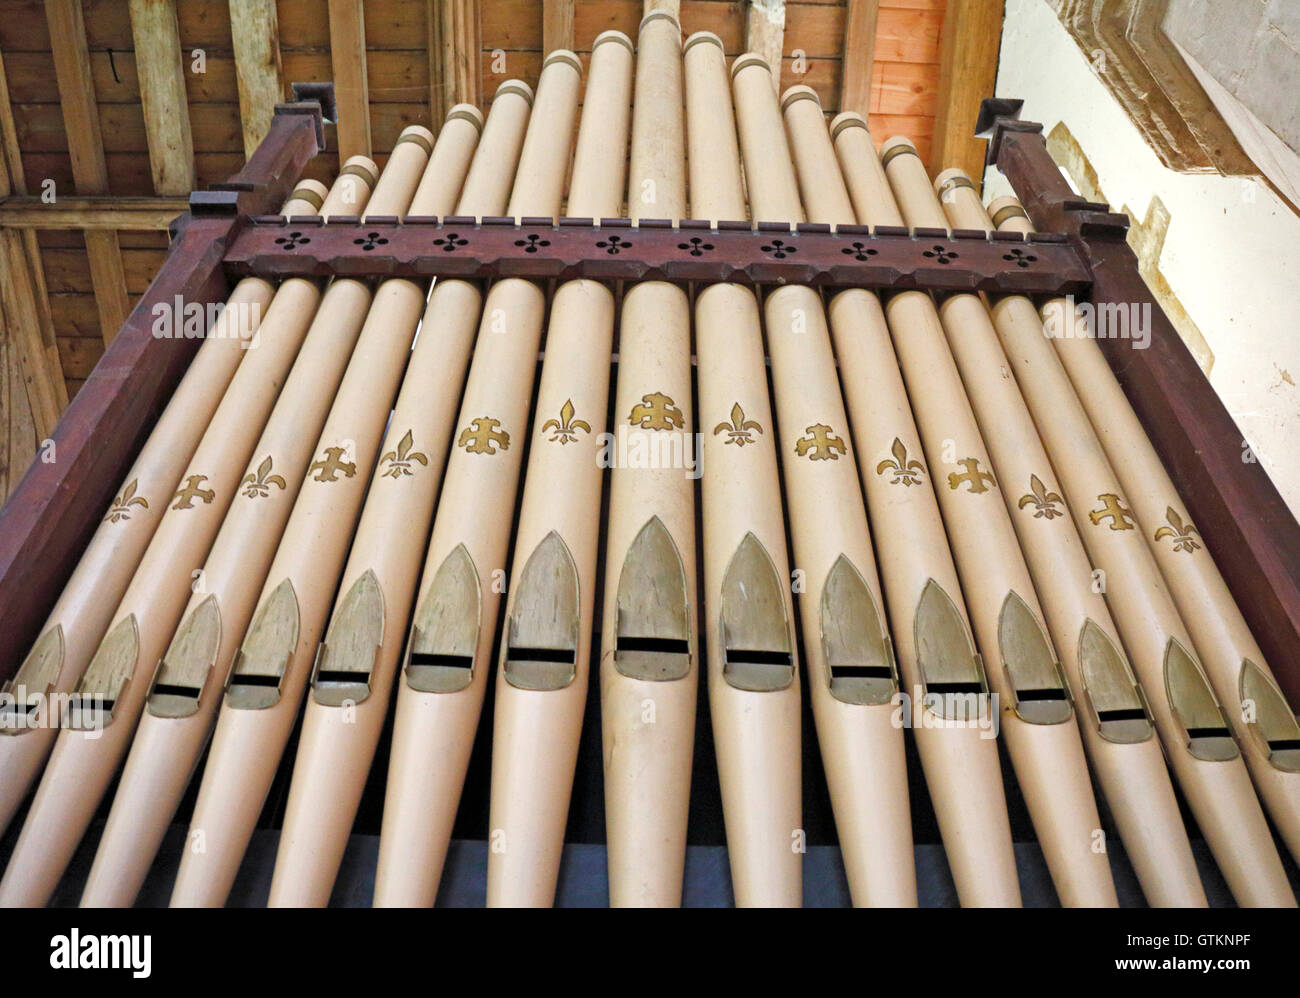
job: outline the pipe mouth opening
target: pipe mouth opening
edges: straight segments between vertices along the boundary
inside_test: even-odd
[[[547,67],[554,63],[561,62],[569,65],[573,68],[581,75],[582,71],[582,64],[579,58],[574,52],[564,49],[552,51],[545,59],[542,66],[543,70]]]
[[[821,106],[819,97],[812,87],[802,84],[789,87],[782,95],[780,105],[783,111],[799,100],[812,100],[820,110]]]
[[[534,100],[534,92],[531,86],[519,79],[510,79],[502,82],[496,90],[495,97],[500,97],[507,94],[515,94],[521,96],[531,108]]]
[[[683,54],[697,43],[706,42],[714,44],[721,50],[725,52],[725,47],[720,37],[716,34],[712,32],[702,30],[693,33],[687,37],[683,45]]]
[[[861,114],[854,111],[844,111],[833,118],[830,127],[830,133],[833,140],[842,130],[851,127],[859,127],[870,134],[867,119]]]
[[[731,70],[731,75],[733,79],[737,76],[739,72],[746,68],[753,67],[761,67],[770,74],[771,69],[767,61],[760,55],[756,53],[745,53],[734,60]]]
[[[629,37],[623,32],[615,29],[609,29],[598,34],[592,44],[592,52],[605,42],[616,42],[624,46],[635,55],[635,48],[633,43]]]
[[[475,126],[480,133],[484,124],[484,116],[481,110],[475,105],[464,103],[453,105],[447,115],[447,121],[454,120],[466,120]]]

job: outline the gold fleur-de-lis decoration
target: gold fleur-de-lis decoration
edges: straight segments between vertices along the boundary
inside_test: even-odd
[[[412,451],[413,441],[412,431],[408,429],[399,442],[395,451],[386,452],[380,457],[381,464],[388,464],[387,468],[383,471],[381,477],[391,477],[395,479],[405,476],[412,476],[411,464],[418,461],[423,466],[428,466],[428,460],[426,455],[418,451]]]
[[[1155,531],[1154,538],[1157,542],[1166,537],[1173,538],[1173,551],[1191,553],[1200,548],[1200,544],[1192,537],[1200,534],[1191,522],[1184,522],[1180,515],[1171,507],[1166,508],[1167,525],[1163,525]]]
[[[739,447],[755,442],[751,431],[756,431],[761,434],[764,430],[758,422],[747,419],[740,403],[735,402],[730,412],[730,422],[720,422],[715,428],[712,434],[716,435],[725,431],[728,435],[723,444],[735,444]]]
[[[683,427],[684,416],[680,408],[676,406],[672,398],[659,392],[642,395],[642,402],[634,406],[630,412],[629,421],[632,425],[647,429],[660,429],[665,430]]]
[[[288,486],[281,476],[271,473],[273,464],[269,454],[259,465],[255,472],[247,474],[240,483],[240,487],[246,497],[251,498],[260,498],[269,496],[271,487],[275,486],[283,490]]]
[[[591,432],[590,424],[580,419],[574,419],[575,409],[570,398],[561,407],[559,421],[553,418],[546,421],[542,426],[541,431],[545,433],[553,429],[554,433],[550,438],[550,442],[557,442],[563,445],[578,440],[578,430],[587,433]]]
[[[144,497],[136,495],[138,479],[134,479],[124,487],[120,495],[115,498],[105,519],[109,522],[115,523],[121,520],[130,520],[130,507],[137,505],[148,510],[148,502]]]
[[[1033,514],[1034,518],[1044,518],[1050,520],[1057,516],[1064,516],[1063,510],[1057,508],[1057,504],[1063,504],[1064,500],[1059,494],[1048,490],[1037,474],[1031,474],[1030,483],[1031,492],[1019,498],[1018,508],[1022,509],[1031,504],[1035,507]]]
[[[838,460],[839,453],[846,453],[846,444],[842,439],[834,435],[830,426],[823,424],[815,424],[805,428],[808,435],[797,440],[795,449],[797,456],[806,456],[811,460]]]
[[[909,459],[906,447],[899,438],[894,438],[890,451],[894,460],[882,460],[876,467],[877,476],[890,472],[894,476],[889,484],[906,486],[919,485],[924,474],[924,466],[917,460]]]

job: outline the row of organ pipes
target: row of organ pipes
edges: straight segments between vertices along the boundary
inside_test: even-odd
[[[1117,904],[1093,785],[1102,793],[1150,905],[1206,904],[1173,785],[1177,784],[1238,904],[1295,905],[1264,809],[1292,855],[1300,858],[1300,731],[1240,613],[1094,340],[1043,332],[1083,322],[1067,301],[842,290],[639,282],[621,296],[600,280],[567,280],[550,297],[531,280],[320,280],[241,280],[143,448],[15,680],[0,749],[0,829],[36,791],[0,886],[3,906],[46,904],[120,768],[121,778],[81,901],[90,907],[132,904],[192,778],[201,781],[171,904],[224,904],[301,711],[302,725],[270,893],[277,907],[327,904],[396,686],[396,708],[374,896],[376,906],[434,902],[488,682],[495,682],[487,903],[546,906],[554,897],[591,669],[600,681],[610,900],[615,906],[680,904],[700,662],[711,712],[734,894],[739,906],[801,903],[800,701],[806,681],[853,903],[905,907],[917,901],[902,727],[907,714],[961,904],[1013,906],[1021,902],[996,740],[962,710],[993,692],[1000,732],[1062,904]],[[637,42],[613,30],[595,39],[580,117],[581,62],[568,50],[547,57],[537,85],[502,83],[487,115],[461,104],[435,137],[419,125],[404,130],[382,174],[364,156],[350,159],[331,188],[303,180],[282,214],[619,217],[681,218],[1029,230],[1025,212],[1010,198],[984,207],[966,175],[949,169],[932,184],[908,139],[874,145],[863,116],[847,111],[829,123],[806,85],[775,96],[768,65],[751,53],[726,64],[720,40],[656,11],[642,21]],[[700,491],[681,466],[600,465],[604,431],[644,435],[660,453],[688,454],[702,438]],[[804,664],[800,675],[791,578],[797,568]],[[35,723],[59,696],[70,706],[59,725]],[[597,598],[602,601],[599,663],[590,661]],[[608,487],[608,531],[599,537],[603,488]]]

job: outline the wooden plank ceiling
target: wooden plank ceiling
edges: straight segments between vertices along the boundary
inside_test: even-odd
[[[235,173],[268,125],[271,108],[292,81],[336,81],[340,106],[368,112],[340,131],[328,126],[329,151],[311,164],[308,173],[326,180],[336,171],[339,152],[368,152],[382,165],[402,128],[415,122],[436,127],[448,104],[467,98],[485,106],[500,81],[515,76],[536,83],[545,45],[568,44],[586,60],[593,38],[612,27],[634,36],[644,8],[677,7],[685,33],[703,29],[718,33],[732,57],[756,45],[782,53],[781,87],[802,81],[816,88],[829,115],[845,108],[867,111],[877,140],[899,133],[913,138],[924,157],[943,144],[935,138],[935,119],[945,120],[939,92],[941,50],[950,61],[972,59],[972,46],[942,41],[946,6],[1001,6],[1000,0],[790,0],[520,0],[55,0],[8,0],[0,26],[0,136],[5,141],[6,187],[0,193],[0,234],[13,233],[0,258],[0,292],[31,289],[27,299],[5,303],[6,324],[45,323],[0,337],[5,371],[0,417],[12,423],[22,382],[8,373],[20,363],[44,417],[20,427],[25,440],[48,432],[48,409],[75,393],[113,337],[120,318],[144,290],[167,250],[163,224],[192,185],[205,186]],[[997,61],[997,16],[980,22],[985,75]],[[979,97],[964,90],[951,98],[972,104],[956,127],[965,127]],[[4,455],[0,455],[0,496],[7,492]],[[34,200],[53,192],[53,205]]]

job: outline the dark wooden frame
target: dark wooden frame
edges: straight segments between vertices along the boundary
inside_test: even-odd
[[[635,229],[627,219],[593,220],[427,219],[283,219],[264,217],[283,201],[309,159],[324,147],[320,103],[307,101],[279,106],[270,131],[242,172],[214,190],[192,194],[191,211],[174,226],[175,239],[165,265],[59,423],[54,435],[57,461],[34,463],[0,514],[0,679],[11,676],[52,606],[112,495],[197,347],[197,341],[152,337],[152,306],[175,297],[205,303],[223,300],[233,278],[252,272],[269,277],[337,273],[365,276],[418,276],[726,280],[755,284],[803,283],[952,292],[1090,293],[1093,301],[1151,304],[1151,348],[1138,351],[1126,339],[1100,342],[1293,705],[1300,702],[1300,527],[1259,464],[1242,463],[1244,439],[1139,275],[1137,260],[1125,242],[1127,218],[1075,197],[1048,154],[1038,125],[1015,120],[1017,102],[985,101],[980,124],[992,133],[989,156],[1012,183],[1039,231],[1029,238],[980,232],[802,225],[644,222]],[[782,255],[769,250],[776,238],[795,250]],[[465,241],[445,249],[452,232]]]

